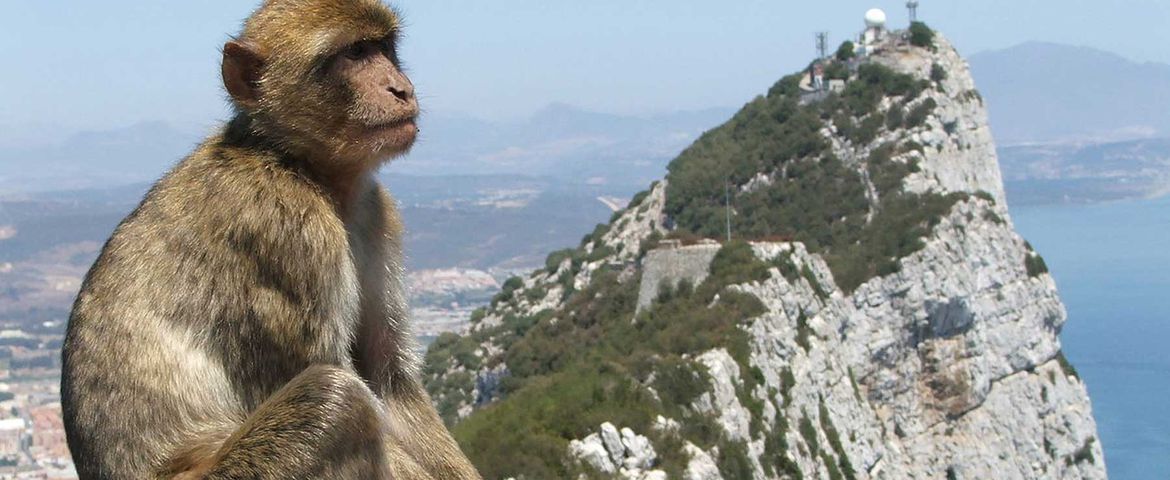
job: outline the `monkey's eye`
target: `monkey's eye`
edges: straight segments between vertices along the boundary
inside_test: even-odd
[[[343,51],[343,55],[350,60],[360,60],[365,58],[374,52],[374,47],[370,42],[364,41],[353,44]]]

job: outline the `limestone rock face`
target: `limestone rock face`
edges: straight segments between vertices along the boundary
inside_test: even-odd
[[[697,411],[714,416],[719,424],[733,440],[750,440],[749,425],[752,416],[741,403],[736,392],[736,386],[741,383],[739,367],[726,350],[720,349],[707,352],[698,358],[699,363],[705,366],[711,379],[711,391],[701,395],[692,407]]]
[[[684,480],[719,480],[723,478],[714,459],[709,454],[693,444],[688,443],[684,448],[684,452],[691,458],[684,474]]]
[[[922,170],[905,181],[907,190],[914,192],[937,191],[983,191],[991,194],[999,205],[1007,205],[994,141],[983,100],[977,89],[968,64],[941,34],[936,34],[937,51],[923,55],[923,49],[904,46],[874,57],[876,61],[897,71],[925,79],[930,78],[933,68],[945,73],[945,79],[936,82],[940,88],[929,90],[920,102],[932,100],[938,105],[925,125],[905,132],[925,147],[925,159],[918,164]]]

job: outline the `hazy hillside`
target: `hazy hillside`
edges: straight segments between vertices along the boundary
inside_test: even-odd
[[[999,148],[999,156],[1009,197],[1014,206],[1062,203],[1090,203],[1135,198],[1152,198],[1170,193],[1170,139],[1157,138],[1118,142],[1085,144],[1067,143],[1043,144],[1024,144]]]
[[[1003,144],[1068,140],[1123,140],[1137,137],[1170,136],[1170,79],[1170,65],[1134,62],[1115,54],[1089,48],[1038,42],[1031,42],[1002,50],[979,53],[970,58],[972,71],[988,104],[992,127]]]

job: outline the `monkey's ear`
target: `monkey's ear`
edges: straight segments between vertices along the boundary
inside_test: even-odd
[[[246,108],[252,108],[259,102],[259,83],[265,60],[258,48],[246,41],[233,40],[226,43],[223,50],[222,74],[225,87],[229,94],[239,106]]]

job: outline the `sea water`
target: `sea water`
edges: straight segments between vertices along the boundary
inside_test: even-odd
[[[1061,336],[1066,354],[1088,386],[1110,477],[1115,480],[1170,479],[1170,197],[1156,200],[1139,200],[1093,205],[1024,207],[1012,209],[1013,220],[1019,232],[1044,256],[1070,316]]]

